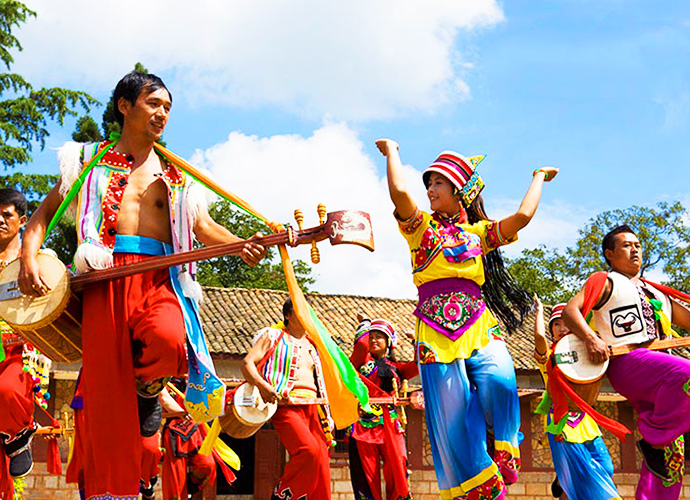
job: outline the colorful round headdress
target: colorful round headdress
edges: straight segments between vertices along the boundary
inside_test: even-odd
[[[484,183],[476,170],[480,162],[484,159],[485,155],[480,155],[469,157],[465,157],[453,151],[444,151],[437,158],[424,172],[423,177],[424,185],[428,187],[431,173],[436,172],[447,178],[459,191],[464,206],[468,207],[484,187]]]
[[[394,328],[392,324],[386,320],[378,318],[371,321],[369,328],[369,332],[374,331],[380,331],[388,337],[389,341],[389,350],[392,350],[396,343],[397,339],[397,335]]]
[[[560,303],[553,306],[551,314],[548,322],[548,326],[549,332],[553,333],[552,330],[552,325],[554,321],[561,318],[564,309],[567,304],[565,303]]]

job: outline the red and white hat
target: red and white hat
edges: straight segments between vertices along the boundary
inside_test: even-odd
[[[484,184],[476,169],[480,162],[484,159],[485,155],[479,155],[470,157],[466,157],[453,151],[443,151],[436,159],[423,173],[423,181],[425,186],[428,187],[431,173],[436,172],[445,177],[460,191],[463,202],[466,207],[473,201],[483,188]]]
[[[387,336],[389,340],[389,349],[392,350],[396,343],[397,339],[397,335],[395,329],[391,323],[384,319],[378,318],[372,320],[369,327],[369,331],[379,331]]]
[[[548,329],[552,334],[552,323],[557,320],[561,318],[564,309],[567,304],[565,303],[560,303],[553,306],[551,314],[548,323]]]

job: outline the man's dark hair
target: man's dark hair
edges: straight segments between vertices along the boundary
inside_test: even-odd
[[[618,226],[607,233],[604,237],[602,241],[602,252],[606,263],[610,266],[610,262],[606,256],[604,251],[609,250],[613,251],[615,248],[616,235],[623,233],[630,233],[636,235],[634,231],[626,224]]]
[[[283,319],[286,326],[287,326],[288,322],[288,316],[292,314],[294,311],[292,300],[289,297],[284,303],[282,307]]]
[[[118,108],[118,103],[120,98],[126,98],[133,106],[142,92],[150,93],[162,88],[168,92],[172,103],[172,95],[165,85],[161,78],[153,74],[136,71],[132,71],[123,77],[117,84],[113,93],[112,98],[113,110],[117,121],[121,127],[124,125],[124,116]]]
[[[28,204],[26,199],[23,194],[15,189],[11,188],[4,188],[0,190],[0,205],[13,205],[16,211],[20,217],[27,214],[28,208]]]

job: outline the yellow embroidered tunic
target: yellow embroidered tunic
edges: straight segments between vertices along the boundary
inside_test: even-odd
[[[473,282],[479,287],[485,282],[483,261],[482,256],[502,245],[515,241],[517,236],[509,241],[501,235],[498,221],[483,221],[473,224],[443,221],[439,217],[417,209],[411,217],[403,221],[398,220],[400,230],[407,242],[411,253],[414,284],[419,286],[438,280],[449,278],[459,278]],[[450,363],[457,359],[468,359],[475,350],[485,347],[492,338],[500,338],[499,326],[496,319],[489,309],[485,308],[469,327],[455,341],[423,321],[418,320],[416,326],[417,353],[420,363],[440,362]],[[437,315],[456,316],[463,315],[448,307],[448,301],[443,306],[429,305],[428,310],[435,310]],[[472,309],[473,305],[469,303],[468,308]]]

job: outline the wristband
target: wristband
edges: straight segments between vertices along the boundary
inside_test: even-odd
[[[545,174],[545,181],[548,181],[549,177],[549,175],[547,171],[546,171],[542,168],[538,168],[533,171],[533,176],[537,174],[539,172],[541,172]]]

